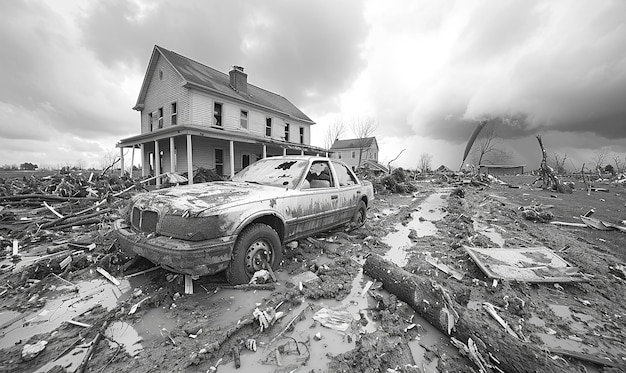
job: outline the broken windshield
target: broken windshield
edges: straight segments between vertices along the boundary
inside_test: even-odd
[[[247,167],[243,169],[232,178],[233,181],[256,183],[272,186],[282,187],[291,189],[295,188],[300,180],[308,162],[304,160],[291,160],[266,158],[251,164]]]

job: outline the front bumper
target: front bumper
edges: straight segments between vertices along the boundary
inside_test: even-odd
[[[160,236],[151,237],[144,234],[135,232],[122,218],[114,222],[114,226],[121,248],[146,258],[156,264],[176,273],[201,276],[214,274],[226,269],[230,263],[232,251],[236,236],[229,236],[197,242],[187,241]]]

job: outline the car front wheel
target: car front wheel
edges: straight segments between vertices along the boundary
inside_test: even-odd
[[[230,265],[226,272],[227,276],[228,282],[232,284],[243,284],[248,283],[256,271],[264,269],[269,265],[273,270],[278,268],[282,259],[282,247],[280,239],[275,230],[266,224],[253,224],[244,229],[239,235],[235,244]]]

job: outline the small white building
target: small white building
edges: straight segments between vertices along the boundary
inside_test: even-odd
[[[123,155],[125,148],[139,149],[143,176],[172,172],[193,174],[194,167],[214,169],[220,174],[228,177],[249,164],[264,157],[290,154],[325,155],[325,149],[310,146],[312,120],[288,100],[277,94],[248,83],[243,67],[236,66],[227,74],[159,46],[155,46],[152,53],[136,105],[133,109],[140,113],[141,134],[120,140],[117,145]]]
[[[335,140],[330,149],[332,158],[340,159],[347,165],[353,169],[356,169],[367,161],[378,163],[378,156],[379,148],[375,137],[366,137],[368,138],[357,139]]]

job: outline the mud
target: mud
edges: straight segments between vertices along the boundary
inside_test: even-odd
[[[532,188],[523,177],[506,180],[520,188],[492,184],[487,187],[461,186],[463,193],[431,183],[416,183],[416,191],[409,194],[377,194],[364,227],[348,233],[337,231],[298,241],[298,246],[285,248],[284,263],[276,273],[277,281],[266,288],[232,289],[221,274],[194,279],[193,294],[185,294],[184,277],[161,269],[151,269],[149,261],[120,262],[107,268],[121,284],[114,285],[95,270],[95,260],[67,272],[41,271],[41,258],[2,273],[0,320],[0,372],[76,372],[89,347],[106,320],[110,321],[86,368],[86,372],[234,372],[238,371],[273,372],[384,372],[475,372],[479,369],[453,346],[446,334],[436,330],[410,308],[361,272],[365,257],[376,253],[416,274],[427,275],[446,288],[467,294],[465,306],[481,311],[483,302],[490,302],[509,325],[534,344],[542,346],[548,359],[558,360],[565,372],[623,372],[626,365],[626,316],[625,289],[626,234],[619,231],[595,231],[588,228],[563,227],[526,220],[518,208],[539,203],[547,206],[558,221],[581,222],[577,217],[594,208],[596,218],[616,223],[626,219],[624,186],[610,186],[608,193],[579,191],[565,195]],[[484,247],[524,247],[545,246],[588,275],[587,282],[530,284],[522,281],[494,281],[486,276],[465,252],[462,245]],[[23,345],[46,341],[46,349],[30,360],[22,358]],[[94,255],[116,244],[107,229],[102,229]],[[459,281],[425,260],[428,256],[462,274]],[[255,309],[283,316],[270,319],[266,328],[253,315]],[[492,316],[483,311],[485,321]]]

